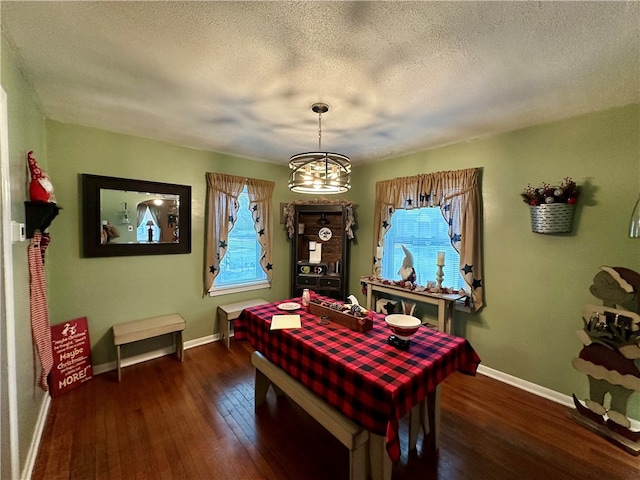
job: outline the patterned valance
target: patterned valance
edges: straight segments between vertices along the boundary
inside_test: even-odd
[[[286,222],[285,222],[289,238],[293,238],[298,227],[294,225],[295,217],[295,205],[322,205],[341,206],[345,208],[346,220],[345,232],[348,239],[351,240],[354,238],[353,228],[355,225],[355,219],[353,211],[354,205],[353,203],[345,200],[329,200],[320,198],[322,199],[296,201],[289,203],[283,208],[286,216]]]

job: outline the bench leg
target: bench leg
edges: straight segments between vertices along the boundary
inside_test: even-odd
[[[118,345],[116,346],[117,358],[117,370],[118,382],[122,381],[121,380],[121,356],[120,345]]]
[[[390,458],[386,449],[386,438],[383,436],[370,433],[369,442],[369,452],[371,472],[371,476],[372,480],[391,480],[392,468],[392,463]]]
[[[255,396],[255,407],[262,405],[266,400],[266,395],[271,384],[271,383],[267,376],[258,369],[256,367],[255,372],[255,386],[254,390]]]
[[[177,333],[176,331],[176,353],[178,358],[182,363],[184,359],[184,345],[182,335],[182,331],[178,331]]]
[[[232,320],[227,320],[225,323],[225,335],[224,339],[225,343],[227,349],[230,349],[230,342],[231,324]]]
[[[366,480],[368,473],[367,463],[368,457],[368,442],[364,442],[364,443],[354,449],[355,450],[350,451],[350,474],[349,476],[350,480]]]
[[[218,314],[219,322],[219,327],[221,338],[228,350],[230,347],[230,321],[226,312],[220,310]]]

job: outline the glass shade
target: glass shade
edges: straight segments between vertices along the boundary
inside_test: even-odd
[[[640,195],[635,205],[635,207],[632,213],[630,222],[629,237],[634,238],[640,238]]]

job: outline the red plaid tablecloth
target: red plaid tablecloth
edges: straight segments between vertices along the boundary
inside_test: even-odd
[[[318,325],[318,318],[302,309],[294,312],[285,312],[277,308],[281,301],[245,309],[234,323],[235,340],[246,339],[269,360],[353,421],[373,433],[386,436],[387,450],[392,461],[396,462],[400,456],[400,444],[398,436],[399,420],[450,374],[457,370],[470,375],[475,375],[480,359],[467,340],[424,327],[412,336],[409,350],[405,352],[388,345],[387,340],[391,332],[386,326],[383,315],[375,314],[373,330],[363,333],[355,332],[336,324]],[[270,330],[272,316],[288,313],[301,314],[301,329]],[[298,297],[287,301],[301,302]]]

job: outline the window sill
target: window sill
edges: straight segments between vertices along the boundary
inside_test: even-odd
[[[259,282],[247,284],[231,286],[223,287],[212,287],[209,291],[209,296],[213,297],[215,296],[219,296],[250,291],[254,290],[270,288],[270,282],[265,280]]]

